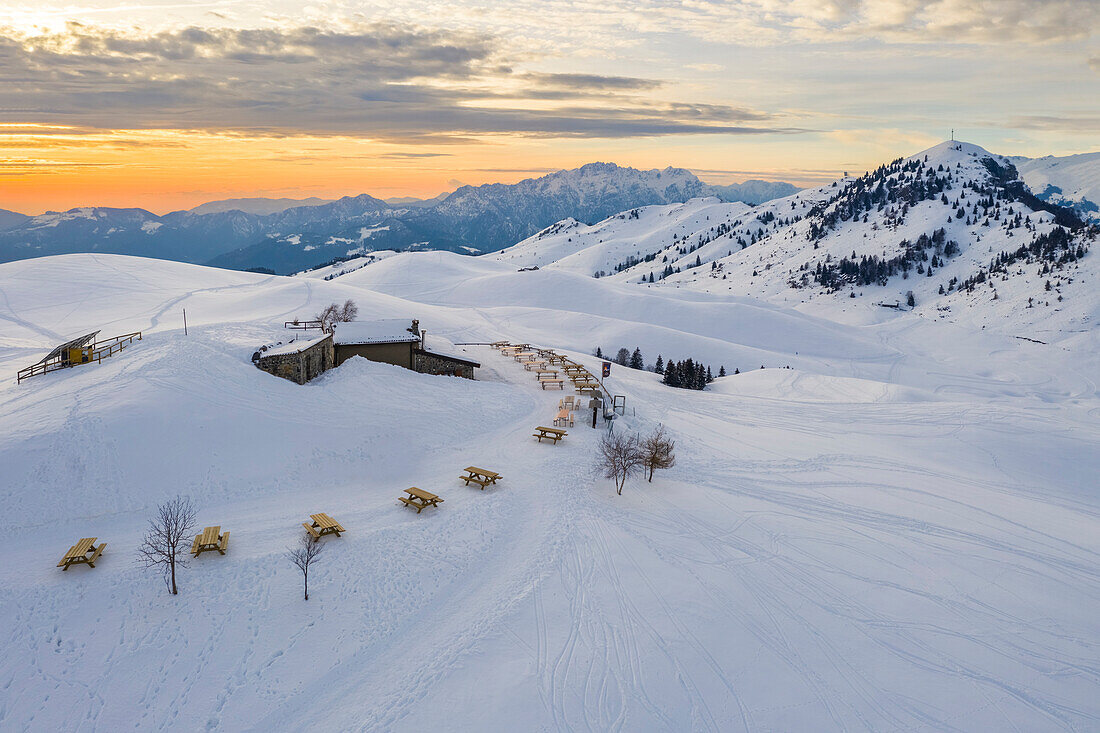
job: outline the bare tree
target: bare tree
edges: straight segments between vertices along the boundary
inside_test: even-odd
[[[596,467],[601,471],[605,477],[613,480],[620,496],[627,479],[642,468],[644,459],[637,434],[628,435],[607,433],[602,436],[597,445]]]
[[[336,303],[332,303],[327,306],[316,316],[316,320],[320,321],[322,330],[327,333],[332,332],[336,323],[354,321],[358,315],[358,307],[352,299],[347,299],[342,306]]]
[[[641,440],[640,447],[643,457],[643,465],[648,473],[648,481],[652,482],[654,471],[658,469],[665,469],[673,467],[676,461],[676,457],[674,451],[676,442],[669,437],[663,425],[659,425],[653,432]]]
[[[176,579],[176,567],[186,567],[187,540],[194,529],[196,512],[193,504],[189,498],[178,496],[159,506],[156,517],[152,519],[139,550],[140,560],[146,568],[159,567],[162,571],[165,582],[171,594],[178,594]]]
[[[290,548],[290,556],[293,562],[301,571],[303,575],[304,591],[304,600],[308,601],[308,575],[310,566],[317,560],[323,549],[323,544],[316,538],[304,533],[300,538],[299,545],[295,548]]]

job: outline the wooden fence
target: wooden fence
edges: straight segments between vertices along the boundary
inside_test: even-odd
[[[101,363],[104,358],[109,358],[137,340],[142,340],[142,332],[138,331],[94,342],[81,348],[90,350],[91,354],[88,361],[74,362],[67,360],[67,354],[60,354],[53,359],[41,362],[17,371],[17,384],[28,378],[86,363]]]

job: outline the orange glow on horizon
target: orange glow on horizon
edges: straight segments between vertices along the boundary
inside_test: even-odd
[[[707,182],[724,182],[752,177],[753,163],[771,165],[774,160],[734,154],[744,175],[723,175],[715,170],[714,150],[699,149],[699,143],[657,146],[651,141],[542,140],[502,135],[454,145],[404,146],[351,137],[264,137],[172,130],[105,131],[85,130],[59,125],[1,124],[0,129],[0,208],[33,214],[82,206],[137,207],[161,214],[218,199],[252,197],[329,198],[366,193],[383,199],[409,195],[426,199],[464,184],[509,183],[598,160],[642,168],[687,167],[697,162]],[[810,185],[828,176],[801,179],[762,167],[756,176]]]

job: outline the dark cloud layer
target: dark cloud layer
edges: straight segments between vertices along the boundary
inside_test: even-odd
[[[662,86],[659,81],[629,77],[577,74],[514,72],[491,37],[377,24],[351,32],[309,28],[249,30],[191,28],[136,37],[72,24],[64,34],[26,38],[0,34],[0,121],[57,123],[96,129],[190,129],[278,135],[360,135],[398,142],[458,142],[480,134],[581,137],[627,137],[705,133],[750,134],[793,131],[772,126],[767,114],[718,105],[698,104],[650,104],[642,94]],[[553,111],[529,110],[520,100],[561,100],[561,106]]]

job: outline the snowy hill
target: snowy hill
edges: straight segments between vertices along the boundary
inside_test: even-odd
[[[601,276],[609,275],[650,259],[684,237],[705,227],[728,223],[749,209],[744,203],[724,203],[712,197],[691,200],[685,203],[637,208],[622,212],[594,225],[584,225],[574,219],[563,220],[512,246],[488,257],[493,260],[521,267],[548,266],[585,274]]]
[[[799,307],[670,284],[653,287],[551,267],[521,273],[509,262],[434,252],[397,254],[335,278],[276,277],[115,255],[67,255],[0,264],[0,465],[0,502],[12,519],[5,562],[0,564],[0,614],[10,621],[0,646],[1,720],[11,730],[300,729],[323,721],[335,730],[998,730],[1091,730],[1100,723],[1094,668],[1100,633],[1100,510],[1099,341],[1095,326],[1055,347],[924,317],[845,326]],[[301,387],[258,370],[248,360],[254,347],[286,334],[281,323],[350,297],[368,318],[419,318],[424,329],[457,343],[508,339],[552,346],[598,371],[593,347],[641,346],[649,359],[691,356],[741,370],[700,392],[664,387],[654,373],[615,366],[605,386],[627,400],[615,434],[666,428],[676,438],[676,466],[628,483],[621,496],[592,466],[598,431],[579,419],[559,446],[535,443],[531,428],[552,421],[562,394],[542,390],[519,364],[484,346],[465,346],[483,365],[476,380],[429,376],[355,359]],[[178,597],[136,562],[136,549],[157,504],[179,493],[196,500],[199,527],[216,524],[233,534],[225,557],[207,552],[181,571]],[[17,383],[11,375],[64,339],[95,329],[145,332],[143,340],[113,358]],[[286,552],[315,512],[328,512],[346,528],[311,570],[309,602]],[[92,535],[109,544],[94,569],[54,567],[66,546]],[[440,494],[443,505],[416,515],[396,502],[409,485]],[[483,492],[454,478],[468,464],[496,469],[505,478]]]
[[[875,303],[905,304],[911,291],[921,314],[949,319],[968,313],[984,324],[996,327],[1077,330],[1094,317],[1090,292],[1096,272],[1078,261],[1087,254],[1097,234],[1068,211],[1039,200],[1018,180],[1008,160],[966,143],[944,143],[910,158],[900,159],[837,187],[832,196],[801,219],[768,232],[754,245],[702,265],[670,276],[665,284],[764,297],[780,302],[831,300],[866,297]],[[1046,322],[1051,310],[1058,312],[1056,327]]]
[[[1073,208],[1084,217],[1100,221],[1100,152],[1066,156],[1047,156],[1035,159],[1020,157],[1010,158],[1020,173],[1022,179],[1041,200]]]

